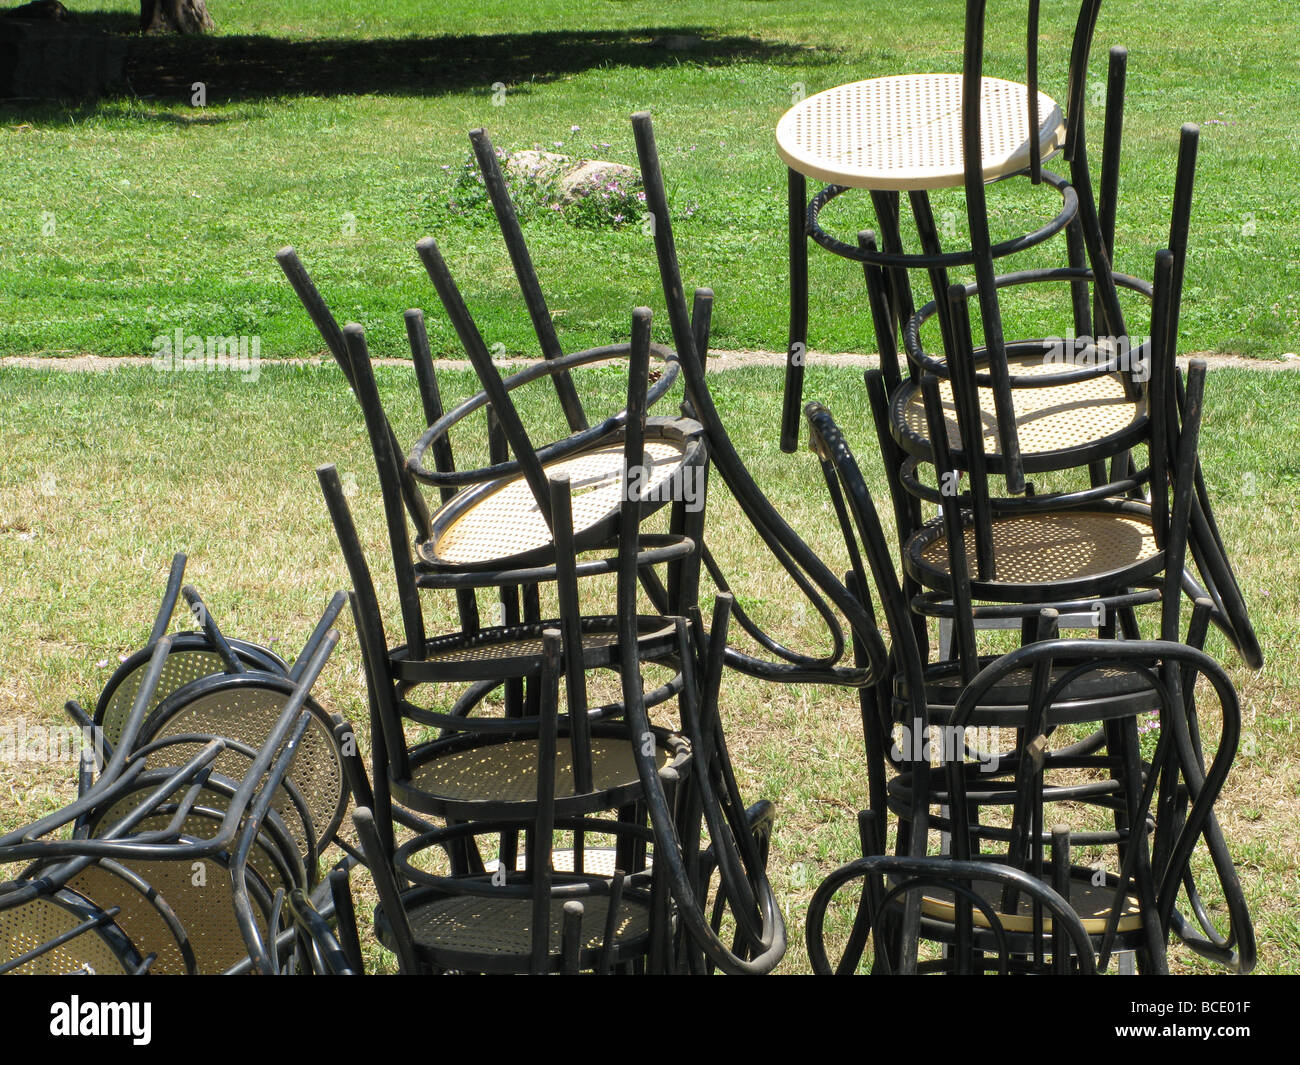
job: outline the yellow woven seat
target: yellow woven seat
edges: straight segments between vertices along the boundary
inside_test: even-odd
[[[421,560],[435,566],[481,566],[527,555],[552,544],[552,534],[525,478],[519,475],[458,496],[432,518],[433,537],[420,546]],[[571,480],[574,537],[581,538],[584,533],[615,515],[623,499],[623,444],[605,446],[543,466],[547,478],[566,474]],[[645,443],[645,465],[649,468],[642,489],[649,496],[681,469],[688,443],[670,439],[651,439]]]
[[[1098,886],[1082,875],[1075,874],[1069,881],[1069,900],[1071,907],[1080,918],[1084,928],[1090,935],[1103,935],[1115,900],[1115,887],[1108,885]],[[988,881],[974,884],[972,889],[990,905],[1004,929],[1009,932],[1033,932],[1032,903],[1023,895],[1019,898],[1016,914],[1001,913],[1001,887]],[[923,915],[955,924],[955,906],[950,894],[941,890],[925,896],[922,903]],[[1118,931],[1122,933],[1141,929],[1141,913],[1138,899],[1133,894],[1126,894],[1118,922]],[[972,907],[972,923],[978,928],[990,928],[988,919],[977,907]],[[1053,925],[1051,914],[1045,912],[1042,918],[1044,932],[1051,932]]]
[[[478,746],[441,755],[413,770],[412,783],[432,795],[455,801],[535,802],[537,797],[538,745],[536,740],[526,739]],[[629,740],[620,738],[592,737],[593,790],[599,792],[636,784],[639,779]],[[571,747],[562,741],[556,751],[556,798],[575,796]],[[670,751],[659,745],[656,760],[660,768],[667,763]]]
[[[955,74],[920,74],[877,78],[838,86],[804,99],[786,112],[776,127],[778,154],[793,170],[835,185],[880,190],[919,190],[960,186],[964,180],[961,117],[962,76]],[[1026,86],[995,78],[982,78],[982,163],[985,182],[1025,170],[1031,164]],[[1066,138],[1062,111],[1051,98],[1039,92],[1037,137],[1044,161],[1061,149]]]
[[[994,580],[978,580],[974,529],[968,524],[964,529],[967,564],[973,596],[1018,601],[1048,600],[1070,593],[1072,585],[1089,586],[1082,594],[1099,594],[1097,584],[1131,585],[1160,571],[1164,554],[1157,545],[1149,517],[1129,507],[1096,507],[997,517],[991,525],[995,572]],[[928,587],[945,588],[950,572],[947,538],[941,523],[936,521],[923,528],[908,544],[906,567]],[[1027,586],[1039,587],[1042,595],[1026,593]]]
[[[0,962],[7,962],[29,952],[38,950],[55,939],[100,916],[101,911],[73,892],[64,890],[56,893],[54,897],[40,896],[8,909],[0,909]],[[47,949],[9,972],[28,975],[122,975],[130,973],[139,960],[132,946],[115,923],[111,922],[76,935],[57,946]]]
[[[1145,427],[1146,400],[1129,396],[1119,372],[1056,386],[1012,389],[1016,428],[1022,454],[1032,469],[1032,458],[1089,447],[1114,437],[1117,450]],[[904,448],[929,452],[928,432],[919,378],[905,383],[892,403],[892,425]],[[1002,453],[992,389],[980,388],[978,392],[985,455],[992,458]],[[950,450],[963,450],[951,382],[941,378],[939,387]],[[1021,376],[1043,376],[1075,369],[1031,360],[1009,360],[1012,373]]]

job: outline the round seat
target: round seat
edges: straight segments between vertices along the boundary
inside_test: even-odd
[[[1026,473],[1071,467],[1098,456],[1107,456],[1131,447],[1141,439],[1147,424],[1145,399],[1129,396],[1122,374],[1117,372],[1059,385],[1012,389],[1016,429]],[[891,402],[890,432],[906,452],[925,461],[933,461],[919,376],[905,381]],[[984,454],[991,472],[1003,472],[993,390],[978,388]],[[960,460],[964,455],[951,381],[941,378],[939,388],[950,451]],[[1008,360],[1013,374],[1046,377],[1075,369],[1028,358]]]
[[[525,478],[520,474],[466,491],[454,498],[432,517],[432,536],[418,546],[422,565],[433,567],[489,568],[545,559],[553,543],[552,532]],[[623,496],[624,447],[621,441],[545,464],[542,469],[546,477],[567,476],[571,479],[573,532],[581,550],[611,536]],[[646,440],[644,450],[645,475],[639,484],[646,500],[668,499],[680,494],[679,480],[695,442],[686,436],[661,435]]]
[[[491,897],[449,894],[430,888],[420,888],[402,897],[417,952],[423,960],[438,968],[501,973],[526,972],[532,946],[531,933],[532,899],[525,897]],[[559,965],[564,905],[575,899],[583,905],[579,965],[589,969],[604,948],[610,900],[603,878],[560,876],[566,892],[550,899],[550,949],[555,965]],[[620,962],[645,952],[650,938],[650,900],[631,890],[622,896],[614,922],[611,949]],[[382,905],[375,910],[375,930],[380,941],[391,949],[394,939]]]
[[[142,960],[137,950],[109,914],[73,890],[63,888],[0,911],[0,962],[9,963],[23,955],[32,954],[25,962],[6,971],[28,975],[130,975],[139,969]]]
[[[409,688],[417,684],[496,679],[530,676],[541,672],[543,657],[543,633],[548,629],[558,629],[561,623],[558,618],[509,626],[496,626],[472,632],[451,633],[426,640],[424,657],[412,660],[404,646],[395,650],[392,657],[394,675],[403,685],[401,696],[406,697]],[[618,662],[618,618],[609,614],[583,617],[580,624],[584,669],[610,668]],[[673,621],[659,616],[640,616],[637,620],[640,658],[649,661],[670,657],[675,650]]]
[[[791,169],[823,181],[847,187],[901,191],[957,187],[964,183],[964,156],[961,131],[962,76],[957,74],[921,74],[884,77],[838,86],[806,98],[786,112],[776,127],[778,155]],[[981,134],[983,175],[986,183],[1018,172],[1031,165],[1027,86],[987,76],[982,79]],[[1044,161],[1063,147],[1066,133],[1063,114],[1051,97],[1038,93],[1038,141]]]
[[[1053,716],[1058,721],[1092,722],[1151,712],[1161,707],[1147,671],[1113,663],[1072,678],[1053,704]],[[992,688],[970,716],[968,725],[1015,729],[1023,727],[1028,719],[1033,677],[1030,668],[1011,672]],[[940,725],[948,721],[965,686],[958,661],[948,660],[928,665],[925,670],[926,701],[931,724]],[[908,686],[901,672],[894,678],[893,690],[896,712],[908,703]],[[1049,683],[1053,687],[1077,666],[1077,662],[1063,661],[1052,666]],[[978,661],[981,668],[995,661],[996,656],[984,656]]]
[[[1114,877],[1108,877],[1105,886],[1094,885],[1092,871],[1075,869],[1071,872],[1068,901],[1089,935],[1098,936],[1105,932],[1116,898]],[[1009,933],[1032,933],[1034,928],[1031,900],[1021,894],[1015,913],[1003,913],[1001,909],[1001,886],[990,882],[979,882],[973,890],[991,907],[1003,929]],[[956,912],[951,892],[937,889],[923,897],[922,912],[924,916],[948,924],[955,924]],[[1139,901],[1133,893],[1125,893],[1117,923],[1117,932],[1130,933],[1141,930],[1142,916]],[[988,917],[977,908],[972,908],[972,922],[976,928],[989,929]],[[1051,912],[1043,912],[1042,918],[1044,934],[1052,932],[1053,922]]]
[[[536,811],[538,796],[538,739],[492,734],[464,733],[412,750],[410,779],[390,778],[394,798],[413,809],[453,819],[467,821],[529,817]],[[574,816],[618,807],[641,796],[641,784],[627,728],[617,723],[593,723],[590,744],[591,791],[576,791],[572,745],[563,737],[557,748],[554,766],[555,811],[559,816]],[[654,762],[659,771],[671,765],[679,774],[685,772],[690,762],[690,746],[683,736],[654,728]]]
[[[1162,571],[1165,555],[1156,542],[1149,512],[1143,505],[1127,502],[994,518],[991,524],[995,575],[992,579],[978,579],[974,530],[968,523],[963,527],[972,598],[1004,602],[1052,602],[1070,598],[1101,595],[1114,588],[1134,586]],[[941,519],[924,525],[909,541],[903,559],[909,575],[927,587],[948,592],[951,582],[947,539]]]

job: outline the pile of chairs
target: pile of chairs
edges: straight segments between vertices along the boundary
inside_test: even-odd
[[[1104,254],[1079,264],[1082,190],[1060,178],[1073,237],[1071,266],[949,286],[943,261],[925,263],[937,300],[903,315],[907,261],[863,262],[883,363],[866,381],[891,498],[900,566],[845,435],[819,403],[804,412],[850,561],[843,581],[787,524],[752,478],[721,420],[705,375],[712,292],[698,288],[688,308],[649,114],[632,118],[674,348],[651,343],[649,310],[634,311],[629,344],[563,354],[486,133],[470,135],[544,359],[503,379],[433,240],[417,250],[483,389],[445,410],[420,311],[406,321],[426,428],[404,459],[381,403],[361,327],[339,328],[291,248],[278,259],[359,399],[376,463],[402,636],[392,642],[336,469],[317,471],[350,575],[370,694],[373,778],[357,782],[356,827],[379,894],[373,929],[407,972],[767,972],[781,959],[786,933],[765,872],[771,805],[742,803],[720,722],[718,695],[727,666],[767,681],[836,684],[858,691],[870,774],[868,807],[859,818],[863,857],[829,876],[812,901],[805,935],[815,970],[854,972],[870,944],[876,971],[1103,971],[1118,954],[1148,972],[1166,972],[1170,936],[1226,967],[1249,971],[1256,955],[1250,917],[1214,810],[1240,738],[1240,711],[1229,677],[1202,647],[1213,623],[1256,665],[1260,655],[1208,503],[1198,457],[1206,372],[1196,361],[1184,381],[1173,357],[1196,135],[1185,129],[1171,240],[1148,283],[1114,274]],[[790,650],[747,617],[705,541],[704,515],[682,505],[692,470],[717,478],[825,623],[832,650],[820,657]],[[975,346],[967,302],[1039,284],[1063,283],[1076,329],[1062,370],[1051,337],[1006,342],[985,313],[983,346]],[[611,358],[628,362],[625,409],[592,424],[568,371]],[[545,377],[552,381],[571,434],[538,448],[512,393]],[[1151,298],[1150,333],[1131,353],[1090,334],[1116,322],[1116,285]],[[486,416],[486,466],[457,469],[450,432],[481,409]],[[455,592],[459,628],[430,636],[422,591]],[[1005,655],[979,651],[977,632],[990,623],[1019,628],[1024,646]],[[1079,466],[1087,485],[1046,491],[1017,483],[1024,471],[1064,479]],[[647,416],[680,374],[685,392],[679,416]],[[1098,638],[1061,639],[1060,624],[1086,613]],[[1140,741],[1139,717],[1155,712],[1162,728],[1152,751]],[[919,337],[932,318],[942,325],[943,356],[926,350]],[[618,675],[620,698],[592,698],[601,670]],[[717,590],[707,626],[699,605],[703,573]],[[602,574],[615,578],[613,602],[593,612]],[[728,645],[733,616],[761,651]],[[480,623],[487,592],[499,597],[500,624]],[[1001,382],[1012,386],[1013,429],[1002,425]],[[1144,607],[1159,613],[1154,640],[1138,629]],[[648,532],[647,521],[668,502],[667,531]],[[931,621],[951,632],[947,648],[932,647]],[[420,486],[438,489],[434,511]]]
[[[1071,44],[1066,113],[1038,90],[1038,3],[1029,3],[1027,87],[984,77],[985,2],[968,0],[962,74],[875,79],[810,97],[782,119],[777,139],[791,170],[792,325],[782,444],[796,440],[807,324],[806,240],[861,263],[882,364],[865,375],[901,559],[901,573],[846,435],[824,406],[808,403],[804,413],[849,553],[855,589],[873,598],[890,625],[890,665],[862,695],[872,774],[870,808],[862,817],[863,858],[830,876],[813,901],[806,934],[816,970],[852,972],[872,939],[876,969],[1091,971],[1130,951],[1145,972],[1165,972],[1171,933],[1206,958],[1245,972],[1255,963],[1248,911],[1213,809],[1239,742],[1240,711],[1229,677],[1202,648],[1213,623],[1253,669],[1263,658],[1212,511],[1199,459],[1206,367],[1194,359],[1185,378],[1176,363],[1179,312],[1189,240],[1197,129],[1183,126],[1168,246],[1156,256],[1150,282],[1113,270],[1126,53],[1111,50],[1099,199],[1094,194],[1083,121],[1088,59],[1100,3],[1083,0]],[[994,244],[984,186],[1002,180],[1049,184],[1062,194],[1061,212],[1037,230]],[[853,187],[870,190],[882,237],[865,230],[854,247],[829,236],[820,225],[821,208]],[[928,193],[945,185],[964,189],[970,247],[943,248]],[[999,274],[994,263],[1065,230],[1068,264]],[[980,649],[978,633],[987,628],[1019,628],[1022,647],[1001,657]],[[1016,300],[1043,327],[1040,336],[1007,338],[1003,323]],[[921,251],[906,253],[897,211],[907,191]],[[1160,740],[1147,752],[1139,742],[1138,715],[1159,713]],[[934,299],[916,310],[908,270],[924,272]],[[850,916],[828,910],[849,883],[861,889]],[[1201,893],[1208,879],[1229,921],[1219,929]],[[1059,629],[1082,619],[1098,639],[1062,639]],[[807,175],[834,182],[804,206]],[[1057,149],[1070,164],[1068,178],[1042,168]],[[1150,301],[1150,313],[1125,309],[1121,290]],[[941,956],[922,960],[919,943],[944,943]],[[955,268],[971,268],[972,283],[952,283]],[[1144,606],[1154,615],[1145,635],[1138,625]],[[942,637],[933,648],[929,622],[938,619]]]
[[[699,602],[709,445],[688,404],[677,414],[649,413],[681,375],[681,353],[651,342],[651,314],[633,309],[628,343],[563,353],[490,142],[481,129],[470,136],[544,359],[503,378],[433,239],[416,248],[481,386],[481,392],[446,409],[420,311],[408,311],[405,320],[426,428],[404,458],[380,398],[361,326],[339,327],[291,248],[278,260],[358,398],[375,461],[402,636],[392,640],[337,469],[323,465],[317,473],[351,580],[371,709],[372,778],[359,782],[355,825],[379,898],[372,929],[406,972],[769,972],[786,951],[784,922],[765,871],[774,808],[766,802],[745,806],[732,768],[718,705],[733,599],[722,593],[705,625]],[[627,389],[623,409],[595,420],[581,403],[573,370],[610,361],[626,365]],[[550,379],[570,434],[538,447],[535,408],[522,409],[514,397],[541,379]],[[430,634],[424,592],[454,593],[458,622],[454,631]],[[709,304],[701,300],[691,326],[692,338],[707,343]],[[489,457],[481,468],[457,467],[454,456],[477,448]],[[482,619],[496,605],[498,625]]]
[[[87,740],[80,761],[77,798],[60,809],[0,838],[0,860],[12,874],[0,887],[0,973],[213,974],[254,971],[267,974],[309,969],[320,955],[339,956],[337,942],[320,927],[318,907],[331,912],[341,876],[321,877],[325,858],[335,841],[349,798],[345,750],[338,737],[348,728],[311,698],[310,691],[338,640],[332,626],[347,597],[336,595],[292,666],[266,648],[225,636],[193,586],[182,586],[186,557],[178,554],[148,644],[116,669],[90,715],[74,701],[66,709]],[[165,636],[182,593],[198,628]]]

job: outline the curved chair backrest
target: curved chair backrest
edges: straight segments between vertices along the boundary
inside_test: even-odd
[[[1096,974],[1094,947],[1077,914],[1058,891],[1020,870],[993,862],[951,859],[947,857],[901,857],[875,854],[859,859],[836,870],[821,883],[809,905],[806,927],[806,942],[815,975],[850,975],[857,970],[869,935],[875,936],[875,973],[916,972],[923,968],[915,956],[893,956],[881,933],[881,924],[895,900],[907,900],[923,892],[930,900],[944,892],[951,893],[959,939],[977,927],[989,931],[996,942],[994,971],[1001,975],[1024,970],[1032,959],[1018,956],[995,901],[991,901],[974,886],[985,883],[1000,893],[1010,888],[1031,901],[1045,927],[1052,927],[1051,950],[1034,959],[1034,972]],[[828,953],[826,938],[827,915],[836,895],[845,885],[861,879],[862,887],[847,945],[833,965]],[[935,970],[971,974],[970,953],[958,947]],[[987,958],[977,971],[987,971]]]
[[[992,688],[1009,675],[1024,669],[1035,674],[1039,718],[1045,730],[1054,726],[1053,708],[1068,698],[1070,686],[1090,674],[1121,670],[1142,675],[1159,700],[1161,734],[1136,808],[1143,818],[1159,786],[1162,791],[1162,809],[1151,844],[1150,865],[1157,889],[1154,900],[1160,933],[1166,936],[1173,928],[1203,955],[1248,972],[1255,962],[1255,940],[1248,908],[1214,812],[1240,741],[1241,716],[1238,698],[1227,671],[1203,651],[1175,641],[1057,640],[1033,643],[1006,654],[982,670],[960,694],[952,719],[953,728],[963,727]],[[1195,848],[1203,841],[1209,853],[1229,911],[1230,929],[1226,937],[1216,931],[1203,912],[1195,914],[1204,934],[1196,933],[1176,910],[1179,891],[1186,885],[1194,909],[1200,903],[1189,864]],[[1219,732],[1212,761],[1206,766],[1196,698],[1197,681],[1202,678],[1218,704]],[[1116,897],[1121,899],[1146,856],[1146,846],[1130,846],[1115,886]],[[959,772],[950,774],[951,798],[956,809],[965,793]],[[1112,920],[1100,951],[1103,966],[1115,933]],[[1071,664],[1061,677],[1052,676],[1053,662]],[[954,830],[954,852],[959,855],[964,842]]]
[[[767,680],[862,685],[884,674],[886,667],[885,647],[869,615],[823,562],[777,512],[741,460],[720,417],[708,387],[698,330],[687,307],[662,174],[650,113],[641,111],[631,116],[648,209],[653,222],[654,243],[674,344],[680,356],[689,403],[708,436],[710,461],[726,483],[746,517],[826,625],[833,651],[822,657],[805,656],[780,646],[737,611],[737,619],[747,632],[782,661],[772,663],[730,648],[726,652],[727,665]],[[865,662],[854,667],[838,665],[846,649],[843,632],[831,604],[842,612],[862,640]],[[712,292],[697,290],[696,310],[711,308]],[[710,566],[711,575],[724,591],[727,583],[716,566]]]

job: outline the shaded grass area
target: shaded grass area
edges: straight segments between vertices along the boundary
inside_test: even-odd
[[[427,233],[440,240],[490,340],[513,354],[534,352],[506,257],[486,211],[462,214],[446,206],[473,127],[486,126],[500,148],[541,148],[635,164],[628,114],[653,109],[687,277],[718,291],[717,346],[783,350],[786,330],[785,172],[775,153],[772,130],[796,97],[867,76],[958,68],[961,0],[926,0],[898,19],[889,5],[765,0],[697,5],[679,16],[645,0],[550,0],[522,6],[499,2],[431,9],[413,1],[321,0],[289,10],[262,0],[214,0],[217,35],[192,40],[133,39],[124,93],[93,103],[0,102],[0,151],[7,162],[0,217],[0,354],[148,355],[158,334],[257,335],[267,356],[310,355],[322,346],[271,260],[277,246],[295,243],[340,316],[371,324],[431,298],[412,246]],[[1300,31],[1288,16],[1233,1],[1132,10],[1105,4],[1090,70],[1091,91],[1103,85],[1107,46],[1123,42],[1131,51],[1118,233],[1120,269],[1146,277],[1167,230],[1179,123],[1200,121],[1203,137],[1183,323],[1185,348],[1275,357],[1294,348],[1300,313],[1300,277],[1290,250],[1300,239],[1300,193],[1276,175],[1296,172],[1300,148],[1283,71],[1292,68]],[[635,227],[591,232],[556,218],[538,218],[526,226],[545,292],[576,345],[604,343],[624,330],[631,294],[654,282],[647,236]],[[817,350],[873,350],[859,271],[814,248],[811,346]],[[1056,213],[1052,197],[1029,196],[1020,181],[993,190],[994,228],[1000,237]],[[989,73],[1021,79],[1019,4],[996,5],[988,52]],[[1065,88],[1061,54],[1072,27],[1068,5],[1051,5],[1044,13],[1044,80],[1059,100]],[[824,217],[843,236],[876,223],[860,198],[844,197]],[[135,15],[128,0],[75,4],[84,19],[122,31]],[[459,353],[451,328],[432,315],[431,336],[438,354]],[[1010,331],[1040,336],[1032,308],[1011,309]],[[939,197],[935,209],[954,212],[953,242],[962,239],[961,197]],[[377,338],[378,354],[402,353],[398,334]],[[1055,243],[1021,262],[1037,264],[1062,253]],[[203,83],[207,105],[192,106],[195,83]]]
[[[190,553],[189,580],[199,588],[227,631],[291,654],[301,646],[332,592],[348,584],[313,471],[326,460],[338,465],[378,580],[391,632],[398,632],[376,479],[359,412],[336,368],[265,366],[256,385],[231,374],[162,373],[130,369],[99,375],[4,370],[0,487],[0,720],[57,725],[69,696],[91,705],[119,659],[144,643],[175,550]],[[1222,822],[1256,918],[1263,972],[1300,972],[1300,927],[1295,910],[1300,814],[1300,742],[1295,733],[1300,676],[1289,650],[1300,642],[1300,569],[1293,442],[1300,428],[1300,377],[1222,370],[1210,376],[1203,453],[1207,479],[1268,659],[1262,673],[1246,672],[1216,633],[1208,649],[1228,665],[1242,698],[1246,734],[1222,804]],[[791,949],[784,971],[805,971],[802,914],[821,877],[856,853],[855,813],[867,800],[857,703],[851,692],[811,686],[772,687],[730,673],[724,681],[722,712],[746,798],[774,798],[780,812],[770,865],[790,929]],[[784,456],[775,444],[781,374],[764,368],[714,375],[711,388],[738,447],[771,500],[835,570],[848,562],[813,458],[807,451]],[[825,645],[812,610],[805,608],[723,491],[715,484],[709,520],[711,546],[754,617],[790,643],[811,649]],[[0,762],[0,830],[13,827],[69,800],[75,792],[73,763]],[[858,373],[812,366],[808,394],[827,403],[853,441],[874,493],[884,502],[883,478]],[[365,700],[359,649],[345,618],[343,639],[318,688],[329,710],[364,720]],[[413,440],[421,427],[413,380],[406,370],[384,368],[377,376],[400,439]],[[614,368],[588,371],[579,383],[592,411],[617,410],[624,383]],[[562,431],[559,409],[540,394],[526,408],[539,436]],[[454,627],[454,604],[429,596],[430,631]],[[442,380],[448,401],[473,389],[469,373],[447,372]],[[609,610],[608,588],[584,585],[584,608]],[[458,448],[466,463],[482,456],[475,422]],[[1206,968],[1183,950],[1174,949],[1175,965],[1185,972]]]

